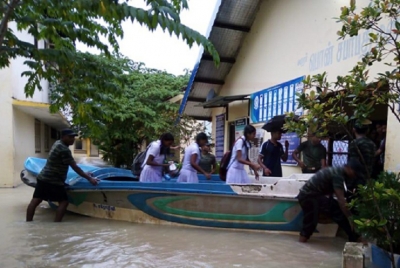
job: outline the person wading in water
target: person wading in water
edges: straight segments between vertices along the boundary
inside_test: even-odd
[[[72,156],[69,146],[73,145],[77,134],[71,130],[67,129],[61,132],[61,139],[55,142],[50,151],[46,164],[37,177],[37,182],[32,200],[28,206],[26,216],[26,221],[32,221],[37,207],[43,200],[48,201],[53,201],[58,202],[59,205],[56,211],[55,222],[61,222],[69,203],[67,193],[65,187],[65,180],[66,180],[69,167],[70,167],[80,176],[88,180],[93,185],[98,185],[98,180],[86,173],[79,167],[77,165]]]

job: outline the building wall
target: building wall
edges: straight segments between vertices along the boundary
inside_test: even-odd
[[[40,152],[35,152],[35,118],[32,116],[17,109],[18,108],[13,108],[13,112],[14,116],[13,118],[14,154],[14,165],[13,182],[13,186],[16,186],[22,183],[20,179],[20,173],[24,166],[25,160],[29,157],[47,158],[49,154],[49,150],[53,144],[57,140],[51,139],[49,134],[49,141],[46,147],[45,133],[45,124],[42,122],[40,122],[40,141],[41,147]]]
[[[340,7],[348,5],[348,1],[337,0],[333,1],[307,0],[300,1],[290,0],[267,0],[262,2],[260,9],[250,32],[243,43],[235,64],[225,80],[225,84],[219,94],[225,96],[248,93],[253,93],[304,75],[312,75],[326,71],[331,79],[335,79],[339,75],[345,75],[359,59],[361,54],[366,52],[369,48],[364,45],[368,43],[368,33],[360,33],[358,37],[343,41],[338,39],[337,32],[341,26],[332,18],[340,16]],[[400,138],[394,130],[398,125],[390,114],[389,119],[387,151],[386,155],[387,169],[395,169],[397,160],[393,151],[400,146]],[[247,103],[242,105],[234,103],[229,105],[229,122],[247,115]],[[283,169],[284,176],[301,170],[297,167],[285,167]],[[214,116],[222,113],[224,109],[214,109],[213,114],[213,120],[216,120]],[[373,76],[374,72],[381,71],[385,68],[383,64],[369,73]],[[367,0],[357,1],[357,5],[364,6],[368,4]],[[226,137],[228,137],[228,125],[226,125]],[[386,27],[387,23],[382,22],[382,26]],[[269,138],[269,134],[265,133],[265,138]],[[225,151],[228,145],[225,141]]]
[[[48,103],[49,99],[48,82],[43,80],[41,83],[42,88],[41,92],[37,89],[32,97],[27,97],[25,94],[24,88],[28,80],[28,77],[22,77],[21,74],[23,72],[29,70],[27,66],[23,64],[27,59],[20,57],[12,60],[10,65],[11,73],[11,81],[12,79],[11,88],[13,97],[19,100],[25,100],[44,103]],[[30,43],[34,43],[34,38],[25,31],[17,31],[15,22],[11,22],[10,25],[16,35],[22,40]],[[44,46],[44,41],[42,40],[38,42],[38,47],[43,48]]]
[[[23,63],[26,59],[19,57],[11,60],[9,67],[0,69],[0,113],[2,117],[0,124],[1,133],[0,138],[0,187],[13,187],[18,185],[22,182],[19,177],[19,173],[23,168],[23,163],[28,156],[47,157],[48,153],[46,153],[43,147],[40,154],[35,154],[35,136],[34,130],[35,118],[13,107],[12,103],[12,99],[24,100],[37,102],[48,103],[48,82],[42,81],[42,91],[36,91],[32,98],[25,96],[24,88],[27,81],[27,77],[21,77],[21,73],[29,69]],[[14,22],[10,22],[10,26],[16,35],[23,41],[34,42],[33,37],[29,35],[26,31],[18,31]],[[43,40],[37,45],[44,46]],[[42,122],[42,134],[44,126]],[[40,143],[44,146],[44,140]]]
[[[2,115],[2,119],[0,121],[0,127],[1,131],[0,140],[0,183],[0,187],[13,187],[13,169],[14,163],[13,159],[14,155],[13,139],[13,131],[12,127],[13,123],[13,115],[11,87],[12,82],[10,69],[0,69],[0,114]]]

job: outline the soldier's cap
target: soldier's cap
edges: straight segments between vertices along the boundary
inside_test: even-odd
[[[61,131],[61,137],[68,136],[77,136],[79,135],[72,130],[70,129],[65,129]]]

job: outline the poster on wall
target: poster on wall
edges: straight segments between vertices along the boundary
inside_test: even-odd
[[[247,125],[247,118],[243,118],[235,120],[235,139],[236,141],[239,137],[243,136],[245,126]]]
[[[289,142],[288,157],[287,161],[285,162],[281,160],[281,164],[284,165],[297,165],[297,162],[293,159],[292,154],[295,149],[300,145],[301,140],[296,133],[283,133],[280,141],[284,148],[285,144],[286,139]]]
[[[252,94],[250,98],[250,117],[253,124],[259,123],[266,122],[273,117],[277,115],[281,115],[290,112],[294,112],[299,115],[302,115],[302,109],[297,109],[298,105],[296,94],[297,93],[302,91],[304,87],[303,83],[304,77],[303,76],[284,83],[268,88]]]
[[[225,131],[225,114],[221,114],[216,116],[216,126],[215,145],[215,156],[217,161],[220,161],[222,158],[224,154]]]

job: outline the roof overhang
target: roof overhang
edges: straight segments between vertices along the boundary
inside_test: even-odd
[[[262,0],[219,0],[209,28],[208,38],[214,45],[220,56],[220,64],[218,68],[215,65],[211,56],[207,52],[201,51],[199,58],[194,67],[179,110],[180,115],[185,114],[196,119],[205,118],[211,119],[212,109],[213,108],[222,106],[207,106],[202,105],[207,101],[207,96],[212,88],[218,96],[225,82],[227,76],[235,63],[241,47],[246,36],[250,30],[260,6]],[[220,105],[227,105],[224,101]]]
[[[15,108],[23,112],[32,116],[50,126],[58,130],[64,129],[70,127],[70,125],[65,117],[60,113],[62,112],[52,113],[50,111],[50,105],[46,103],[41,103],[30,101],[25,101],[13,99],[12,103]]]
[[[212,108],[225,107],[230,103],[235,101],[239,101],[248,100],[249,98],[248,99],[249,94],[243,94],[243,95],[223,96],[218,96],[210,100],[200,104],[197,106],[200,106],[204,108]]]

